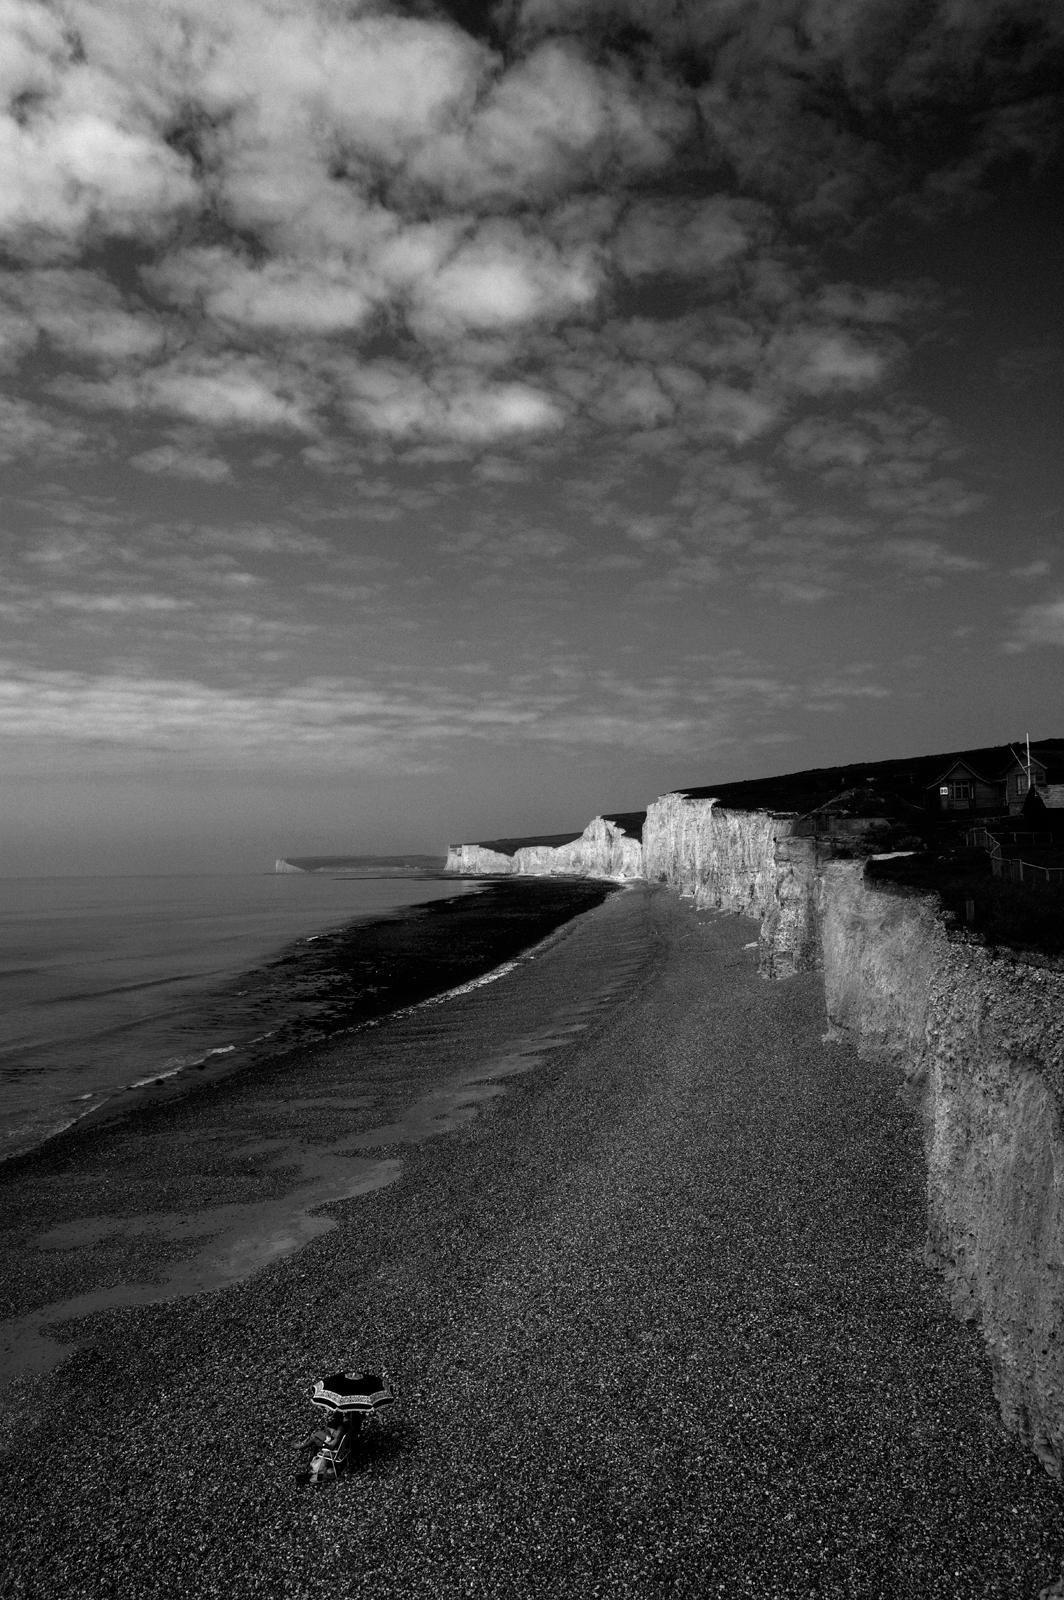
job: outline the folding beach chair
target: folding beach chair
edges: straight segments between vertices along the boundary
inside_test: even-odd
[[[337,1478],[347,1463],[351,1448],[351,1439],[347,1429],[343,1429],[334,1444],[322,1444],[310,1465],[310,1477],[313,1484]]]

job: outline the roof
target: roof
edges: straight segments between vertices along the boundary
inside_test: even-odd
[[[936,787],[960,770],[965,771],[980,782],[991,784],[1001,781],[1001,777],[988,775],[980,772],[966,758],[958,758],[938,776],[924,787],[929,788]]]

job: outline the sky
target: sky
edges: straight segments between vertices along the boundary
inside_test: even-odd
[[[276,855],[441,850],[451,841],[578,828],[597,811],[638,809],[669,789],[825,765],[1063,734],[1064,580],[1061,561],[1064,208],[1064,10],[1057,0],[419,0],[0,0],[0,874],[268,869]]]

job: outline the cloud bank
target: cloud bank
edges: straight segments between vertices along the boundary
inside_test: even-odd
[[[893,205],[931,207],[976,197],[995,161],[1041,155],[1055,143],[1048,69],[1064,46],[1064,18],[1047,0],[930,4],[917,24],[891,0],[854,7],[825,0],[756,0],[745,6],[649,6],[640,0],[500,6],[476,37],[442,12],[410,16],[376,2],[338,6],[331,0],[163,0],[147,8],[126,0],[4,0],[0,12],[0,245],[23,270],[0,281],[0,335],[9,365],[45,351],[69,370],[53,378],[50,393],[77,407],[195,418],[224,429],[453,440],[460,446],[580,424],[636,431],[673,418],[748,439],[800,400],[873,391],[892,370],[900,349],[892,335],[912,303],[903,291],[809,281],[799,241],[820,228],[851,230]],[[618,356],[641,286],[679,284],[698,304],[699,337],[631,365]],[[127,246],[130,266],[116,276],[102,261]]]

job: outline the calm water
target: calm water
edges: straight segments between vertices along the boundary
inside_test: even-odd
[[[0,1158],[26,1149],[128,1086],[197,1065],[215,1056],[281,1048],[328,1030],[327,1019],[335,1019],[343,975],[330,964],[330,933],[353,923],[466,892],[475,885],[441,881],[423,873],[377,876],[369,859],[357,874],[16,879],[0,880]]]

